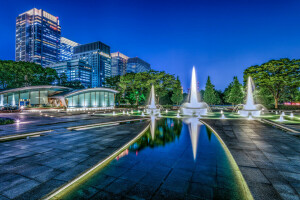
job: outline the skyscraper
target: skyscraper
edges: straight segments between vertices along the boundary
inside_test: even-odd
[[[16,61],[22,61],[33,62],[45,66],[50,64],[59,60],[60,51],[59,49],[61,33],[61,29],[58,18],[52,15],[41,9],[34,8],[19,15],[16,19],[16,46],[15,57]]]
[[[56,70],[59,77],[64,73],[67,75],[68,79],[68,81],[80,81],[84,87],[89,88],[87,87],[91,87],[92,67],[87,64],[86,63],[85,61],[78,59],[73,59],[71,60],[63,61],[51,64],[47,66]]]
[[[66,38],[62,37],[61,36],[60,45],[60,61],[63,61],[72,59],[73,51],[74,47],[79,45],[81,45],[77,43]]]
[[[105,78],[110,77],[111,77],[111,61],[110,46],[107,45],[99,41],[98,42],[88,43],[90,44],[85,44],[74,47],[74,50],[73,59],[81,59],[83,60],[92,67],[93,72],[92,73],[92,87],[102,87],[104,86]]]
[[[112,76],[116,76],[119,75],[121,76],[125,74],[126,73],[126,69],[127,61],[129,57],[119,52],[114,52],[116,53],[111,53],[112,60],[111,63],[112,63],[111,65],[112,71],[111,69]]]
[[[150,69],[150,64],[141,59],[137,57],[133,57],[135,58],[129,58],[127,61],[127,67],[126,72],[129,73],[136,73],[149,71],[151,68]]]

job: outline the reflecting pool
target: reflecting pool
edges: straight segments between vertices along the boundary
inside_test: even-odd
[[[150,127],[143,136],[98,172],[92,175],[84,182],[77,185],[60,197],[60,199],[251,199],[251,197],[238,168],[216,135],[196,118],[182,119],[173,119],[169,118],[157,119],[152,118]]]

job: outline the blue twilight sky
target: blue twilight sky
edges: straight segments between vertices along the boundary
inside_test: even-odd
[[[62,29],[62,36],[82,44],[97,41],[101,41],[111,46],[111,52],[119,51],[130,57],[138,56],[151,64],[152,68],[156,70],[164,70],[169,73],[179,75],[185,90],[189,87],[192,68],[195,64],[200,88],[204,88],[208,74],[217,88],[224,90],[231,81],[236,74],[242,82],[242,71],[251,65],[260,64],[269,60],[285,57],[292,58],[299,58],[300,52],[300,1],[284,0],[280,1],[272,0],[204,0],[192,1],[186,0],[178,1],[174,0],[164,1],[153,0],[149,1],[143,0],[40,0],[0,0],[0,59],[9,59],[14,60],[15,40],[15,20],[17,15],[34,7],[44,10],[59,17]]]

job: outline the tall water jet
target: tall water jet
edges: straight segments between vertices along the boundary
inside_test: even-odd
[[[183,120],[183,122],[187,124],[189,128],[190,137],[192,146],[193,155],[194,161],[196,160],[197,152],[198,143],[200,131],[200,127],[202,124],[203,123],[199,122],[198,118],[188,118]]]
[[[146,113],[149,114],[157,114],[161,111],[160,110],[155,103],[155,96],[154,85],[152,85],[150,95],[150,101],[148,106],[147,104]]]
[[[240,110],[239,114],[246,117],[251,115],[252,116],[260,116],[261,112],[261,111],[258,107],[260,106],[255,104],[254,105],[253,90],[253,82],[251,77],[249,75],[247,82],[247,93],[246,104],[243,105],[243,109],[241,110]]]
[[[209,108],[209,106],[204,102],[199,102],[198,98],[197,87],[197,83],[196,76],[195,67],[193,67],[191,83],[191,86],[189,98],[188,102],[182,104],[181,108],[183,115],[195,116],[202,115],[206,115]]]
[[[0,106],[4,106],[4,97],[2,93],[0,96]]]
[[[16,106],[15,97],[15,95],[13,93],[12,100],[12,104],[10,105],[15,106]]]

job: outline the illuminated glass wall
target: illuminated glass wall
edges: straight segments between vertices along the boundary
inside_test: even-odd
[[[66,97],[66,99],[69,108],[76,107],[109,107],[114,106],[114,93],[107,91],[88,91],[90,92],[86,92],[73,95]]]
[[[30,106],[46,105],[49,103],[48,100],[48,96],[53,93],[57,91],[56,90],[50,89],[35,89],[33,90],[27,90],[12,92],[1,94],[1,100],[0,98],[1,104],[2,104],[3,101],[3,105],[1,105],[0,106],[6,105],[6,104],[14,106],[18,106],[20,101],[29,101]]]

